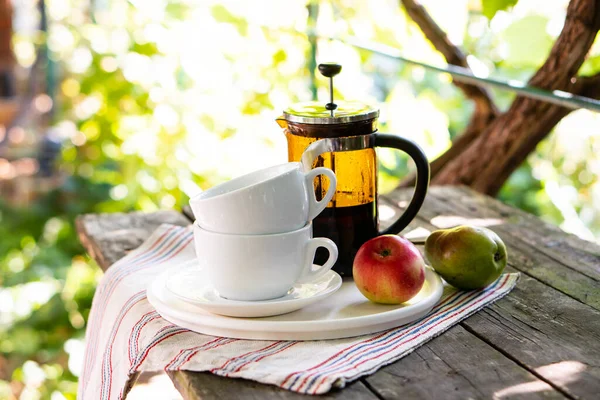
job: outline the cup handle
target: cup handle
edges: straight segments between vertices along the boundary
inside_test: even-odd
[[[323,167],[319,167],[309,171],[305,174],[306,186],[308,191],[309,207],[309,220],[312,220],[324,210],[329,202],[335,194],[337,184],[337,180],[334,172],[330,169]],[[328,177],[330,184],[327,192],[321,201],[317,200],[313,185],[314,178],[319,175],[324,175]]]
[[[331,240],[327,238],[313,238],[306,244],[306,255],[305,268],[303,273],[299,280],[301,282],[308,282],[320,277],[330,270],[338,259],[338,249],[335,243]],[[319,247],[323,247],[327,249],[329,253],[329,256],[326,262],[322,265],[316,265],[313,263],[316,252]]]

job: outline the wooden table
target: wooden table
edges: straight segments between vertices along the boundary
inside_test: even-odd
[[[322,398],[367,399],[417,399],[516,398],[600,398],[600,246],[584,241],[530,215],[463,187],[432,187],[418,217],[402,234],[418,228],[430,230],[460,224],[475,224],[488,226],[500,235],[508,247],[509,270],[523,273],[516,287],[509,295],[460,323],[407,356],[372,375],[362,378],[340,391],[332,392]],[[174,211],[160,211],[153,213],[83,215],[76,221],[80,239],[92,257],[105,269],[143,242],[158,225],[165,223],[187,226],[191,222],[184,214]],[[240,379],[228,379],[205,373],[179,371],[169,373],[175,385],[185,399],[249,398],[262,399],[290,399],[302,396],[274,387]],[[410,191],[400,190],[380,198],[384,225],[406,205]]]

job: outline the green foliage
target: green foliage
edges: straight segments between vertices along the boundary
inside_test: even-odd
[[[489,20],[493,19],[493,18],[498,11],[503,11],[508,9],[516,4],[517,4],[518,0],[481,0],[482,12]]]
[[[248,26],[248,22],[243,18],[236,16],[229,12],[227,8],[223,5],[218,4],[211,8],[213,18],[217,21],[234,25],[238,31],[240,35],[244,36],[247,34]]]
[[[553,40],[546,31],[546,27],[548,23],[548,19],[542,16],[533,15],[522,18],[511,24],[503,33],[503,38],[508,48],[508,53],[504,61],[513,68],[534,67],[541,65],[546,58],[553,44]]]
[[[579,75],[584,76],[591,76],[597,74],[600,70],[600,55],[593,55],[585,60],[579,72]]]
[[[531,165],[525,164],[514,172],[502,188],[498,196],[501,201],[526,211],[533,214],[539,215],[541,211],[540,196],[543,198],[543,188],[540,182],[532,177]],[[544,205],[548,208],[548,202]]]

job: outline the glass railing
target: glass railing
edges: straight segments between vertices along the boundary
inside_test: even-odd
[[[386,45],[374,42],[362,40],[355,37],[329,37],[317,36],[322,39],[339,41],[348,45],[397,60],[401,62],[418,66],[440,73],[447,73],[456,81],[477,86],[486,87],[492,87],[513,92],[521,96],[543,101],[553,104],[572,109],[586,109],[600,113],[600,101],[590,98],[559,90],[555,90],[551,91],[529,86],[526,83],[514,80],[505,80],[474,75],[471,70],[463,67],[447,64],[443,66],[436,66],[403,57],[399,49]]]

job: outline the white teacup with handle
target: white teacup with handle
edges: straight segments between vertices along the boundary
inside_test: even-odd
[[[214,232],[234,234],[268,234],[294,231],[301,228],[323,211],[335,193],[337,180],[332,170],[322,167],[316,168],[305,172],[300,162],[291,162],[256,171],[213,187],[191,198],[190,205],[199,226]],[[330,182],[329,189],[321,201],[316,199],[313,182],[318,175],[326,175]]]
[[[334,242],[328,238],[312,238],[312,224],[308,223],[300,229],[289,232],[262,235],[226,234],[213,232],[203,229],[196,222],[193,227],[196,253],[200,268],[205,269],[208,277],[220,296],[231,300],[254,301],[273,299],[283,296],[298,282],[310,282],[328,272],[337,260],[338,250]],[[328,249],[329,257],[323,265],[314,265],[313,262],[316,251],[320,246]]]

